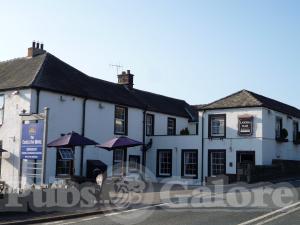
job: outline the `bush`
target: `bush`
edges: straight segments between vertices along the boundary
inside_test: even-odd
[[[189,135],[190,133],[188,129],[189,128],[185,128],[180,131],[180,135]]]

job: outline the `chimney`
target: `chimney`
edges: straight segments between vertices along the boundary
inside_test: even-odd
[[[131,74],[130,70],[127,70],[127,72],[123,71],[122,73],[118,75],[118,84],[121,84],[125,86],[130,90],[134,89],[133,88],[134,82],[133,84],[133,79],[134,75],[132,74]]]
[[[34,57],[38,55],[40,55],[46,52],[44,49],[44,44],[41,43],[41,44],[38,42],[33,41],[32,43],[32,47],[28,48],[28,55],[26,56],[30,57]]]

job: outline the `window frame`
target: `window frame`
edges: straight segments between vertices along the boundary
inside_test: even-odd
[[[141,165],[140,162],[141,164],[141,159],[140,155],[129,155],[128,164],[128,171],[131,173],[138,173],[140,170]],[[136,159],[137,167],[138,168],[131,168],[131,159]]]
[[[112,171],[112,175],[113,177],[117,177],[124,176],[126,173],[126,161],[127,153],[126,149],[119,148],[121,149],[114,149],[113,151],[112,166],[113,164]],[[122,152],[122,160],[118,160],[118,163],[119,161],[121,165],[120,166],[120,173],[118,174],[116,174],[116,165],[117,163],[115,158],[116,154],[116,151],[118,151]]]
[[[276,116],[275,121],[275,139],[277,139],[281,138],[281,131],[283,128],[283,118],[278,116]],[[279,122],[279,129],[280,127],[279,131],[279,135],[277,132],[278,132],[277,127],[277,122]]]
[[[208,138],[219,138],[221,139],[226,138],[226,114],[210,114],[208,118],[209,118],[208,123]],[[222,118],[224,121],[223,133],[222,135],[218,135],[212,134],[212,122],[214,118]]]
[[[181,154],[181,176],[182,178],[191,179],[198,179],[199,160],[198,159],[198,150],[196,149],[182,149]],[[185,154],[187,153],[195,153],[196,155],[196,174],[194,175],[186,175],[185,172]]]
[[[155,115],[153,114],[147,113],[146,115],[146,128],[145,126],[146,132],[146,136],[154,136],[155,119]],[[150,117],[151,117],[152,121],[151,133],[149,135],[148,130],[148,125],[147,121],[148,122],[147,118]]]
[[[0,107],[0,126],[2,126],[4,122],[4,117],[5,103],[5,94],[0,94],[0,98],[3,98],[3,105],[4,106]]]
[[[123,135],[127,136],[128,132],[128,108],[123,106],[117,105],[115,105],[114,120],[114,134],[119,135]],[[124,132],[120,132],[116,130],[117,126],[116,124],[117,120],[122,120],[122,118],[118,118],[116,117],[117,115],[117,108],[120,108],[124,110],[124,115],[125,113],[124,118]]]
[[[73,176],[74,174],[74,167],[75,153],[74,149],[70,148],[58,148],[56,154],[56,177],[66,177]],[[60,151],[62,149],[68,149],[72,151],[73,155],[73,159],[63,159],[62,155]],[[60,168],[61,169],[67,169],[70,171],[67,173],[59,173]],[[58,163],[62,163],[62,166],[58,166],[61,165]],[[68,164],[70,165],[66,166]],[[65,162],[65,165],[64,164]]]
[[[299,141],[297,139],[297,136],[299,132],[299,122],[294,120],[293,123],[293,139],[294,143],[295,141]]]
[[[168,177],[172,177],[173,163],[172,149],[158,149],[157,152],[156,174],[157,177],[164,177],[164,178]],[[164,152],[167,153],[171,154],[170,155],[170,172],[169,174],[161,173],[160,172],[160,154]]]
[[[0,152],[0,178],[2,178],[2,152]],[[3,149],[3,142],[4,141],[0,140],[0,149]]]
[[[176,134],[176,118],[172,117],[168,117],[167,120],[167,135],[170,136],[175,136]],[[172,133],[169,133],[169,121],[173,121],[174,125],[172,129]]]
[[[211,158],[212,154],[213,153],[223,153],[224,155],[224,174],[217,174],[220,175],[225,175],[227,170],[227,164],[226,153],[226,149],[211,149],[209,150],[208,151],[208,176],[218,176],[216,175],[212,175],[212,162],[211,164],[212,156]]]

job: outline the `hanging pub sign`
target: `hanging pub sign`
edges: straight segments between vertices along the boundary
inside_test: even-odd
[[[253,133],[253,116],[242,116],[238,118],[239,122],[237,123],[239,123],[238,128],[238,134],[241,136],[251,136]]]
[[[43,144],[43,139],[44,125],[43,121],[38,121],[38,123],[22,124],[22,130],[21,151],[21,159],[29,159],[42,160]]]

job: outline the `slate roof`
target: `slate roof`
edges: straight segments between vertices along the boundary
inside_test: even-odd
[[[198,110],[224,109],[231,108],[255,107],[263,107],[277,111],[285,114],[299,118],[300,118],[300,110],[297,108],[278,101],[258,94],[247,90],[242,90],[238,92],[228,96],[204,106],[199,108]]]
[[[0,91],[25,88],[35,88],[91,99],[144,109],[151,111],[159,112],[188,118],[193,121],[197,119],[197,115],[196,110],[184,101],[136,89],[130,90],[120,84],[106,81],[89,76],[69,65],[48,52],[31,58],[29,57],[19,58],[2,62],[0,62]]]

